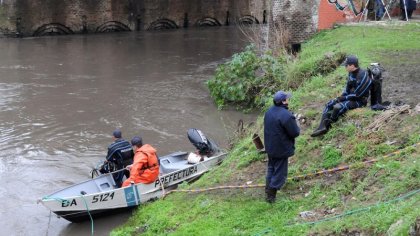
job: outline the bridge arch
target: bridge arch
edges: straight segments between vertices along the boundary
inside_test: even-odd
[[[48,23],[50,24],[45,24],[39,27],[34,31],[33,36],[38,36],[57,35],[63,35],[74,34],[74,32],[68,27],[62,24],[58,23]]]
[[[108,21],[101,25],[96,28],[96,32],[98,33],[113,32],[118,32],[131,31],[131,29],[126,25],[118,21]]]
[[[203,18],[197,21],[196,25],[202,27],[217,26],[221,26],[221,23],[215,18],[210,17],[207,17]]]
[[[259,20],[254,16],[250,15],[245,15],[241,17],[240,17],[238,21],[239,23],[240,24],[244,25],[259,24]]]
[[[147,29],[148,30],[159,30],[172,29],[176,29],[178,28],[177,24],[173,21],[169,19],[163,18],[161,19],[159,19],[151,23]]]

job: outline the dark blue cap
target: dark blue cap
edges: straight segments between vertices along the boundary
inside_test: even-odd
[[[134,146],[141,146],[142,144],[142,138],[139,136],[134,136],[131,140],[131,144]]]
[[[121,138],[122,137],[122,133],[119,129],[115,129],[117,130],[114,130],[113,135],[115,138]]]
[[[278,91],[274,94],[273,101],[277,103],[284,101],[292,96],[291,95],[290,93],[287,93],[283,91]]]
[[[349,55],[349,57],[348,55],[342,64],[341,64],[342,66],[353,65],[358,66],[358,59],[357,57],[353,55]]]

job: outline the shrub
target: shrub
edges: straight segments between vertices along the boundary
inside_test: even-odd
[[[233,55],[232,60],[222,65],[217,68],[215,77],[207,82],[211,95],[214,99],[218,107],[222,108],[227,105],[232,105],[242,109],[246,109],[258,107],[264,104],[268,98],[276,91],[283,76],[283,62],[269,54],[258,57],[252,45],[246,48],[243,52]]]
[[[345,53],[341,52],[328,53],[322,56],[316,56],[307,61],[300,63],[289,63],[287,55],[283,54],[277,57],[268,52],[259,56],[255,50],[254,46],[250,45],[242,52],[233,55],[232,59],[224,64],[218,66],[215,76],[207,82],[210,93],[218,107],[220,109],[228,105],[232,105],[239,109],[246,110],[252,109],[258,107],[262,107],[270,101],[273,94],[279,90],[288,90],[299,87],[304,81],[311,78],[312,76],[325,75],[335,70],[344,58]]]

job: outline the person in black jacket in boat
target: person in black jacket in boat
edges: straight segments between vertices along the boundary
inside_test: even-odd
[[[113,138],[114,142],[108,146],[108,150],[106,158],[105,163],[110,162],[115,166],[116,169],[110,170],[103,168],[99,169],[101,173],[107,173],[111,171],[115,171],[123,169],[125,170],[113,174],[113,177],[116,183],[117,187],[121,187],[123,180],[124,174],[128,179],[129,175],[129,171],[124,169],[127,166],[132,164],[134,155],[133,149],[130,143],[122,138],[122,132],[117,128],[113,133]],[[108,165],[103,165],[104,168]]]
[[[264,120],[264,137],[265,149],[268,156],[268,160],[265,191],[266,193],[266,201],[270,203],[274,203],[276,199],[276,193],[286,182],[288,171],[288,158],[294,155],[295,147],[295,138],[299,136],[300,132],[300,128],[297,124],[295,116],[288,110],[288,104],[291,94],[279,91],[274,94],[273,101],[274,105],[265,113]]]

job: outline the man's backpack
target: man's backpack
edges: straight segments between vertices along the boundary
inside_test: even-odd
[[[369,67],[367,69],[369,75],[371,79],[376,80],[381,80],[382,78],[382,72],[386,71],[385,70],[380,64],[381,63],[371,63]]]
[[[383,81],[382,73],[386,70],[379,64],[381,63],[371,63],[367,70],[369,78],[372,80],[372,83],[370,91],[371,97],[371,105],[372,109],[377,110],[383,110],[386,108],[381,105],[382,101],[382,79]]]

